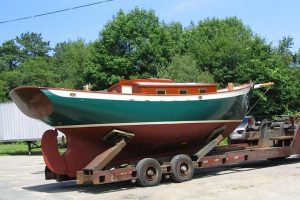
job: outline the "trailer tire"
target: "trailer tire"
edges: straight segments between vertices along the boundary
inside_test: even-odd
[[[137,176],[137,183],[141,186],[145,187],[149,187],[154,186],[159,184],[162,178],[162,171],[161,167],[159,163],[156,159],[150,158],[147,158],[140,160],[136,166]]]
[[[171,175],[172,179],[176,182],[182,182],[187,181],[192,179],[194,174],[194,168],[193,163],[190,157],[186,155],[182,154],[181,155],[177,155],[173,157],[170,164],[171,166]]]

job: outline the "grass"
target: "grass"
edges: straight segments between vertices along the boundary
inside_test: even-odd
[[[15,142],[13,143],[0,143],[0,156],[7,155],[28,155],[28,147],[26,142]],[[32,153],[32,155],[41,155],[41,148],[31,149]],[[228,138],[224,138],[220,143],[219,145],[228,145]],[[61,154],[67,150],[64,148],[60,148],[59,151]],[[36,142],[38,143],[36,144],[40,146],[40,142]]]
[[[3,155],[28,155],[28,147],[26,142],[15,142],[13,143],[0,143],[0,156]],[[32,149],[32,155],[41,155],[41,148],[36,148],[38,149]],[[40,143],[37,144],[40,145]]]
[[[228,139],[228,137],[224,138],[219,144],[220,145],[228,145],[229,144]]]
[[[0,156],[7,155],[29,155],[28,146],[26,142],[13,142],[11,143],[0,143]],[[41,148],[33,148],[35,149],[31,149],[31,155],[41,155],[42,153]],[[59,150],[60,154],[63,154],[66,150],[66,148],[64,147],[60,147]],[[39,141],[35,143],[39,146],[41,146],[41,142]],[[60,143],[62,142],[60,141],[59,141]]]

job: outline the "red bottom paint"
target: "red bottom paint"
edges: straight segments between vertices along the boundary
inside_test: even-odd
[[[121,153],[114,158],[109,165],[108,168],[129,162],[136,161],[146,157],[159,158],[157,157],[174,156],[177,154],[192,154],[198,151],[205,143],[210,136],[213,130],[223,125],[227,125],[222,136],[227,137],[239,124],[239,122],[222,122],[218,123],[189,123],[175,124],[143,125],[110,126],[96,127],[72,128],[58,129],[66,135],[68,150],[62,155],[60,155],[57,148],[57,132],[54,130],[50,130],[45,132],[42,139],[42,149],[44,160],[48,168],[56,174],[65,175],[72,177],[76,177],[76,171],[82,170],[91,160],[112,146],[104,143],[102,139],[105,135],[113,129],[118,129],[124,131],[130,132],[135,134],[135,137],[129,141],[128,145],[123,149]]]

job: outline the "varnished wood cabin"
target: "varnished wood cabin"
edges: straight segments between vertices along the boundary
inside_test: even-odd
[[[152,78],[150,79],[141,79],[125,80],[121,80],[116,84],[112,86],[108,89],[108,92],[127,94],[141,94],[162,95],[185,95],[198,94],[213,93],[217,91],[216,84],[208,83],[177,83],[171,80],[167,79],[156,79]]]

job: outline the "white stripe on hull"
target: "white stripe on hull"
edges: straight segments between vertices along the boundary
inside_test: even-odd
[[[220,99],[234,97],[246,94],[250,91],[251,85],[241,86],[235,87],[233,91],[220,91],[215,93],[196,95],[153,95],[139,94],[141,95],[133,94],[119,94],[103,92],[94,92],[74,91],[67,90],[47,89],[55,95],[66,98],[92,99],[111,100],[135,101],[192,101],[207,100]]]
[[[129,126],[148,125],[158,125],[177,124],[186,124],[205,123],[240,123],[243,121],[241,120],[209,120],[207,121],[175,121],[157,122],[143,122],[125,123],[116,123],[98,124],[94,124],[76,125],[71,125],[59,126],[55,126],[53,127],[57,129],[70,128],[80,128],[97,127],[116,126]]]

